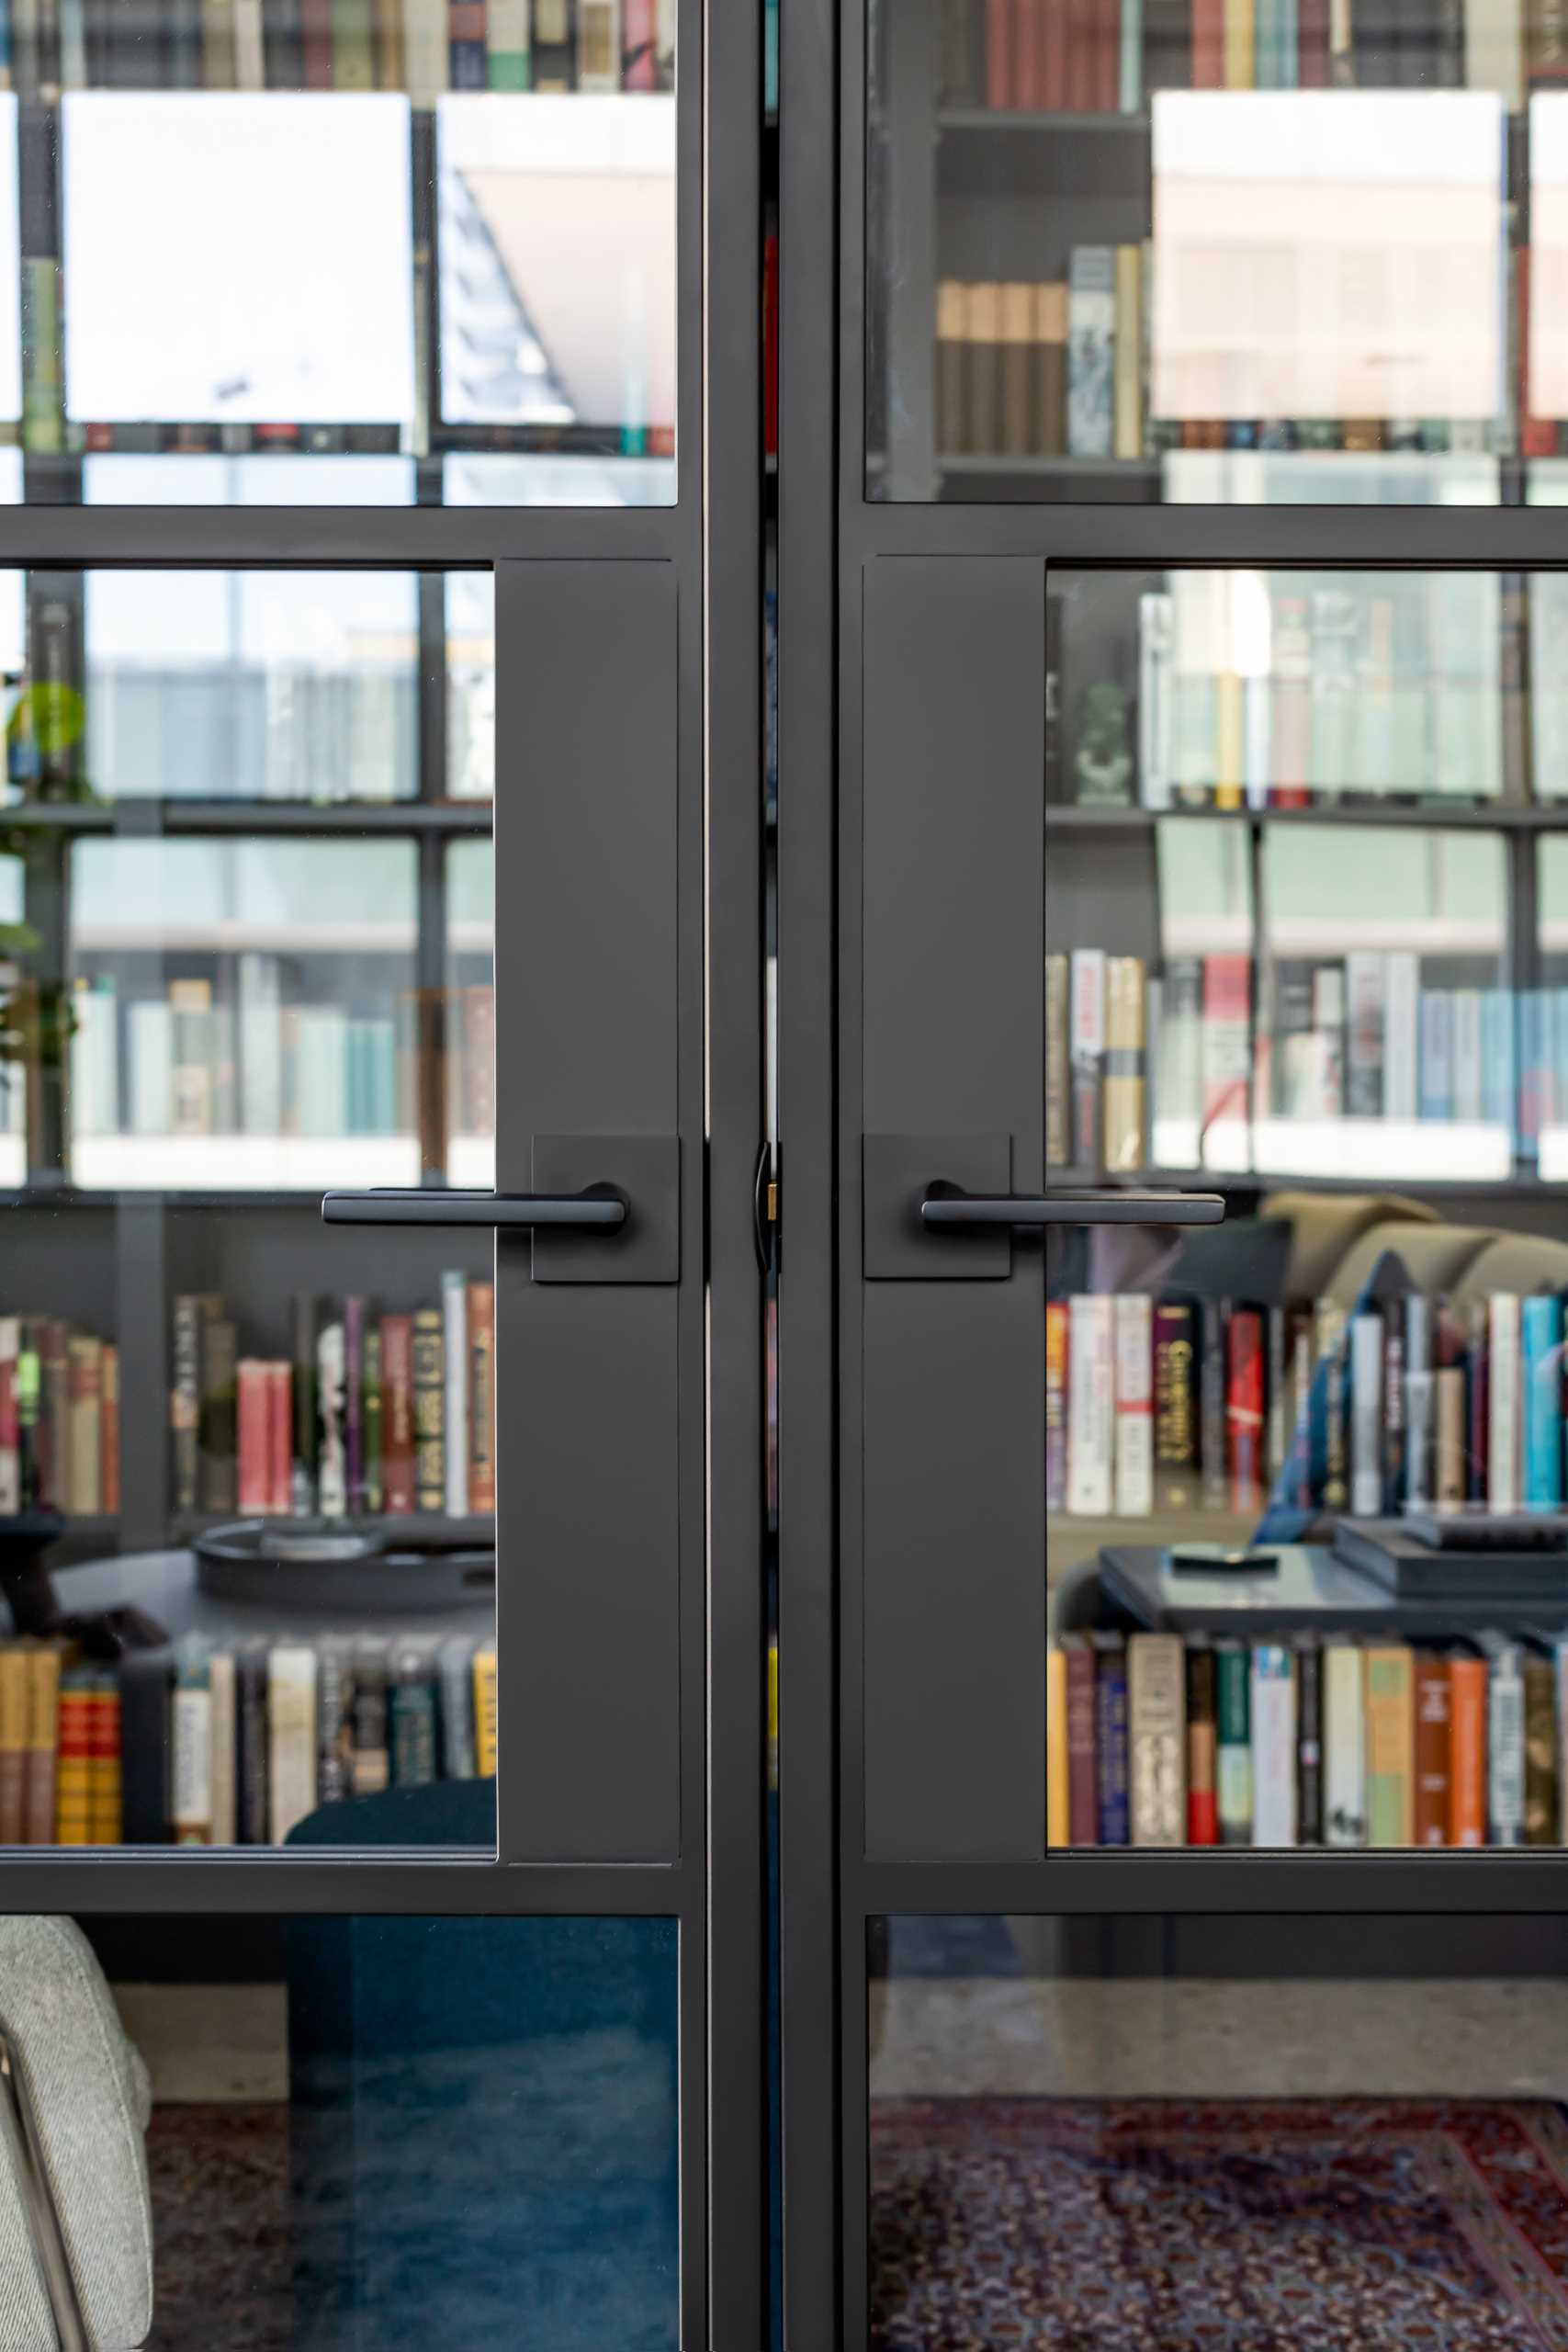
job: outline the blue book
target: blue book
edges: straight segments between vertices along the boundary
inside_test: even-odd
[[[1280,0],[1256,0],[1254,44],[1254,87],[1259,90],[1279,87],[1279,68],[1278,60]]]
[[[1545,1064],[1542,990],[1527,989],[1517,992],[1517,1044],[1518,1106],[1516,1148],[1522,1158],[1536,1158],[1541,1114]]]
[[[1299,85],[1299,18],[1298,0],[1278,0],[1279,16],[1278,59],[1278,87],[1294,88]]]
[[[1527,1296],[1521,1303],[1520,1329],[1524,1405],[1524,1498],[1527,1509],[1554,1510],[1562,1500],[1562,1304],[1556,1293]]]
[[[1500,988],[1483,992],[1483,1109],[1484,1120],[1514,1132],[1516,1117],[1514,1063],[1514,1030],[1511,990]]]
[[[1424,1120],[1446,1121],[1453,1117],[1453,1089],[1452,995],[1446,989],[1422,990],[1419,1002],[1418,1116]]]
[[[1103,1847],[1127,1846],[1130,1841],[1128,1724],[1128,1691],[1125,1646],[1121,1635],[1096,1634],[1096,1723],[1099,1844]]]

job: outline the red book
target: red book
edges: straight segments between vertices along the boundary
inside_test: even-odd
[[[1201,1046],[1205,1137],[1215,1122],[1245,1120],[1247,1115],[1248,1085],[1252,1066],[1250,1025],[1251,963],[1246,952],[1223,952],[1203,958]]]
[[[1304,88],[1323,88],[1328,86],[1330,75],[1330,0],[1298,0],[1297,22],[1298,35],[1298,86]]]
[[[237,1500],[239,1511],[244,1516],[265,1515],[271,1509],[271,1486],[268,1441],[267,1365],[261,1359],[241,1359],[236,1369],[238,1449]]]
[[[986,0],[986,33],[987,107],[992,110],[1009,110],[1016,105],[1014,70],[1014,0]]]
[[[1064,103],[1068,110],[1083,112],[1093,111],[1097,81],[1095,63],[1095,0],[1057,0],[1067,19],[1066,89]]]
[[[331,90],[333,86],[333,73],[332,23],[332,0],[301,0],[300,17],[303,59],[303,78],[306,89]]]
[[[101,1510],[107,1516],[117,1516],[120,1507],[119,1406],[119,1365],[118,1346],[106,1342],[102,1352],[100,1455]]]
[[[1216,1778],[1217,1754],[1215,1653],[1206,1643],[1195,1642],[1188,1645],[1185,1661],[1187,1726],[1187,1841],[1190,1846],[1213,1846],[1219,1843]]]
[[[1044,16],[1041,42],[1041,107],[1048,111],[1062,111],[1067,107],[1069,85],[1070,0],[1043,0]]]
[[[390,1315],[382,1318],[382,1469],[383,1511],[388,1515],[408,1515],[414,1511],[412,1384],[412,1321],[409,1315]]]
[[[1192,87],[1219,89],[1224,86],[1224,0],[1192,0]]]
[[[1099,1822],[1096,1689],[1096,1658],[1086,1635],[1066,1637],[1063,1644],[1066,1663],[1068,1774],[1069,1778],[1069,1840],[1074,1847],[1091,1847],[1097,1845]]]
[[[288,1516],[292,1506],[291,1488],[293,1419],[291,1363],[279,1360],[265,1364],[266,1471],[271,1513]]]
[[[1022,110],[1036,110],[1043,105],[1043,43],[1042,0],[1014,0],[1014,106]]]
[[[1517,398],[1521,454],[1527,458],[1554,456],[1556,448],[1556,430],[1554,421],[1534,417],[1530,412],[1530,278],[1531,247],[1520,246],[1515,252],[1517,367]]]
[[[1092,104],[1093,111],[1115,115],[1120,109],[1120,86],[1121,0],[1094,0],[1094,62],[1095,82]]]
[[[657,0],[625,0],[624,16],[622,87],[627,91],[653,91],[657,85]]]
[[[1243,1514],[1260,1509],[1263,1501],[1262,1458],[1264,1385],[1262,1315],[1255,1308],[1238,1306],[1231,1312],[1228,1333],[1228,1371],[1226,1409],[1227,1443],[1233,1509]]]

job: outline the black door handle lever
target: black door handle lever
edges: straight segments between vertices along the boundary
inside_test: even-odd
[[[612,1186],[600,1184],[573,1194],[502,1193],[451,1188],[381,1188],[362,1192],[329,1193],[323,1196],[321,1213],[324,1224],[410,1225],[533,1228],[567,1227],[613,1231],[625,1226],[629,1209],[626,1197]]]
[[[928,1231],[967,1227],[1028,1229],[1052,1225],[1205,1226],[1223,1222],[1225,1204],[1220,1195],[1197,1193],[1158,1193],[1113,1191],[1058,1192],[1038,1196],[976,1195],[946,1183],[932,1182],[920,1202],[920,1221]]]

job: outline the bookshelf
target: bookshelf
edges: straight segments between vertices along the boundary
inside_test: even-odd
[[[1548,17],[1491,1],[1321,14],[1121,0],[1079,16],[1019,0],[926,0],[871,9],[867,62],[867,496],[885,500],[1526,503],[1556,497],[1563,441],[1555,288],[1563,183],[1564,74]],[[1421,189],[1448,212],[1439,241],[1451,266],[1407,301],[1426,266]],[[1328,261],[1339,250],[1371,308],[1361,329],[1337,320]],[[1368,375],[1396,342],[1414,368],[1403,390],[1377,391]],[[1412,266],[1403,292],[1385,266],[1392,252]],[[1374,169],[1354,160],[1362,138],[1378,150]],[[1469,382],[1452,363],[1462,344],[1475,367]],[[1095,377],[1082,418],[1072,388]]]

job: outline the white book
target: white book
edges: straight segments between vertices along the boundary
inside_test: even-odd
[[[347,1511],[345,1420],[346,1393],[346,1343],[344,1325],[339,1315],[323,1321],[317,1335],[318,1440],[317,1508],[322,1518],[342,1518]]]
[[[1077,457],[1111,457],[1114,447],[1115,254],[1109,244],[1074,247],[1070,254],[1068,289],[1068,454]]]
[[[315,1807],[317,1774],[316,1729],[317,1659],[313,1649],[303,1645],[279,1644],[269,1653],[267,1689],[269,1832],[272,1844],[282,1845],[290,1830]]]
[[[266,82],[263,29],[262,0],[235,0],[233,18],[235,52],[235,87],[240,90],[259,91],[265,89]]]
[[[1480,1122],[1483,1115],[1483,992],[1479,989],[1464,988],[1452,990],[1451,1039],[1453,1082],[1453,1117],[1458,1120]]]
[[[1171,806],[1174,762],[1172,681],[1175,636],[1174,601],[1168,592],[1148,592],[1140,595],[1139,772],[1141,802],[1149,808],[1163,809]]]
[[[1253,1757],[1253,1845],[1258,1848],[1293,1848],[1296,1843],[1296,1699],[1293,1656],[1285,1645],[1270,1643],[1254,1646],[1251,1676],[1251,1721]]]
[[[239,957],[238,978],[241,1125],[247,1135],[276,1136],[283,1132],[281,978],[276,956],[249,950]]]
[[[118,996],[113,977],[103,976],[91,986],[74,990],[71,1003],[76,1024],[70,1042],[72,1081],[72,1131],[76,1136],[113,1135],[119,1131],[118,1044]]]
[[[403,0],[404,71],[408,97],[412,107],[432,108],[448,87],[449,60],[446,0]]]
[[[1345,1049],[1346,978],[1342,966],[1327,963],[1315,968],[1313,980],[1313,1029],[1319,1041],[1317,1115],[1326,1119],[1338,1119],[1345,1111]]]
[[[1516,1294],[1492,1293],[1489,1303],[1488,1398],[1489,1408],[1487,1502],[1494,1513],[1518,1509],[1520,1491],[1520,1303]]]
[[[1488,1792],[1489,1839],[1494,1846],[1517,1847],[1523,1842],[1525,1806],[1525,1700],[1522,1653],[1518,1645],[1493,1635],[1484,1637],[1488,1663],[1487,1704]]]
[[[466,1277],[461,1271],[445,1271],[442,1277],[444,1355],[444,1454],[446,1510],[449,1515],[466,1516],[468,1509],[468,1354],[467,1327]]]
[[[237,1839],[235,1663],[231,1651],[217,1650],[209,1659],[209,1766],[211,1841],[214,1846],[231,1846]]]
[[[1068,1356],[1068,1464],[1067,1510],[1077,1515],[1108,1517],[1112,1510],[1114,1436],[1113,1301],[1108,1295],[1077,1295],[1069,1300]]]
[[[1384,1059],[1385,958],[1380,951],[1357,951],[1345,959],[1348,1021],[1346,1108],[1352,1116],[1381,1116],[1384,1102]]]
[[[1523,18],[1525,0],[1472,0],[1464,12],[1466,46],[1465,85],[1468,89],[1500,92],[1509,112],[1522,112],[1524,102],[1524,62]]]
[[[137,1134],[159,1136],[170,1133],[172,1115],[172,1019],[168,1003],[145,1000],[130,1006],[128,1026],[132,1130]]]
[[[659,62],[659,85],[660,88],[674,88],[676,78],[677,25],[679,0],[657,0],[657,34]]]
[[[1126,1293],[1114,1298],[1115,1406],[1114,1419],[1114,1507],[1118,1516],[1147,1516],[1153,1510],[1152,1300],[1146,1294]]]
[[[171,1820],[176,1843],[208,1843],[211,1834],[211,1706],[209,1687],[204,1680],[199,1686],[175,1682],[171,1714]]]
[[[298,1104],[300,1133],[308,1136],[340,1137],[347,1134],[346,1046],[348,1023],[344,1009],[335,1006],[301,1008],[298,1019]]]
[[[1362,1653],[1357,1645],[1330,1642],[1323,1652],[1324,1696],[1324,1815],[1327,1846],[1340,1848],[1361,1848],[1367,1843],[1365,1732]]]
[[[1419,965],[1415,953],[1402,951],[1388,953],[1384,960],[1384,1029],[1383,1114],[1386,1118],[1413,1122],[1417,1114]]]
[[[1355,1516],[1375,1517],[1382,1513],[1383,1489],[1382,1439],[1382,1400],[1384,1328],[1382,1316],[1374,1312],[1353,1317],[1350,1325],[1351,1511]]]

